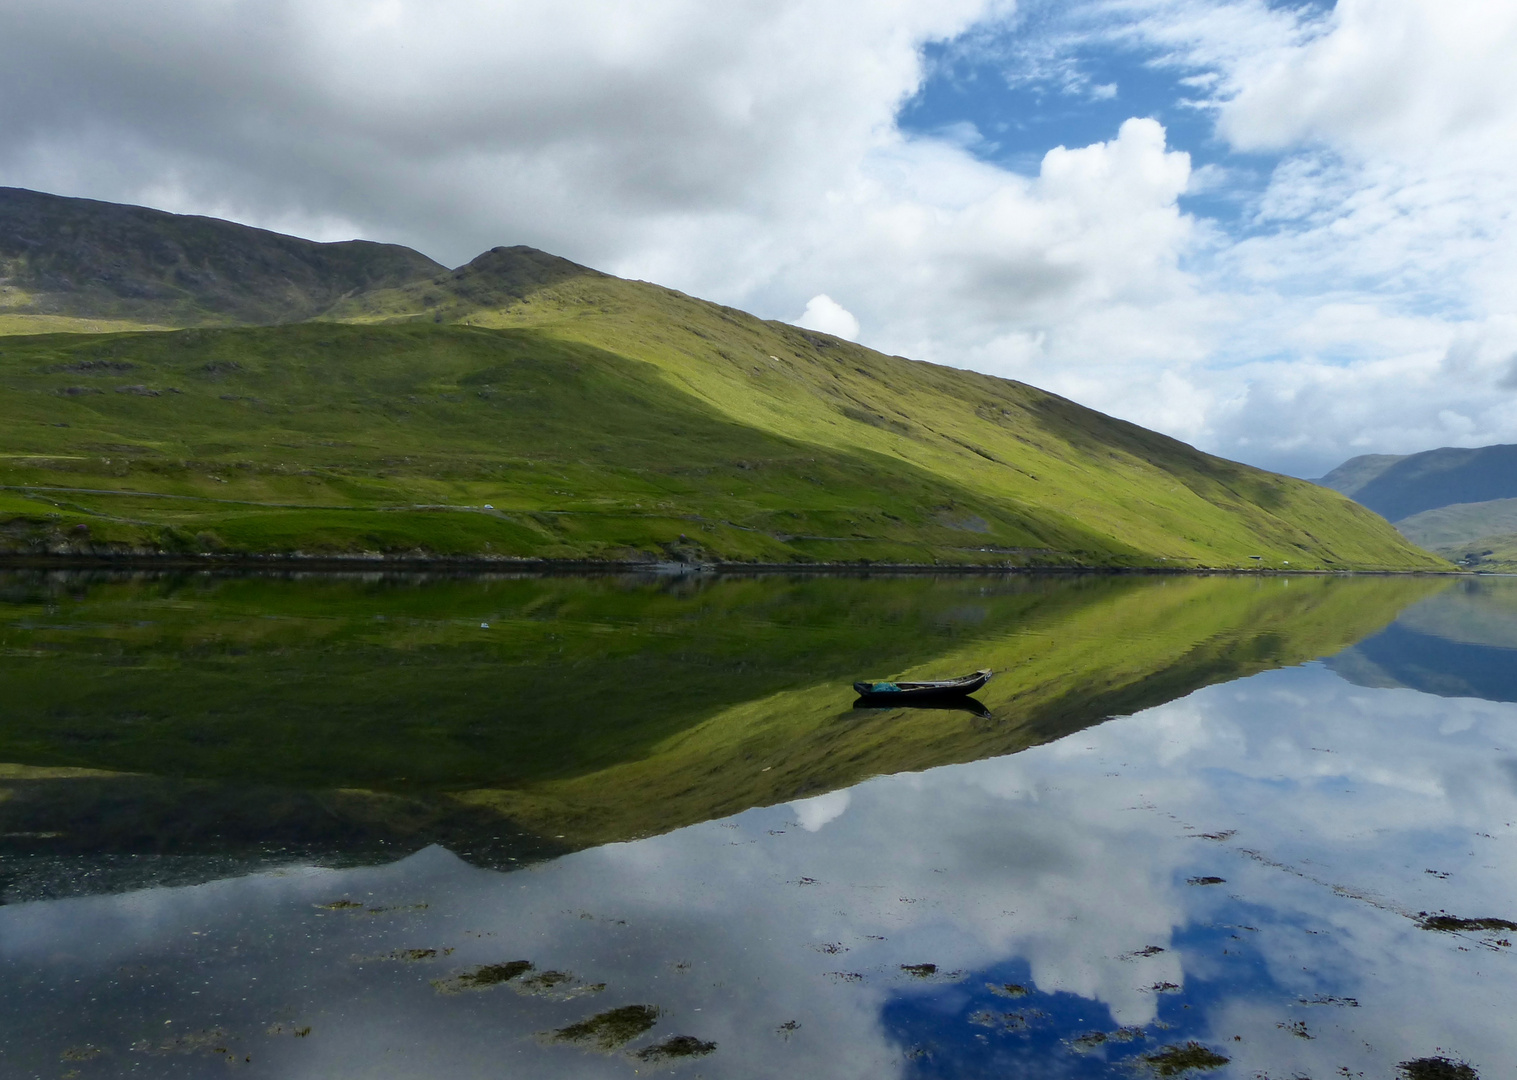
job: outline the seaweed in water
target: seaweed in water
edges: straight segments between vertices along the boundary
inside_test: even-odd
[[[1088,1052],[1108,1042],[1131,1042],[1145,1037],[1143,1031],[1138,1028],[1124,1027],[1111,1032],[1094,1031],[1069,1040],[1069,1045],[1078,1052]]]
[[[923,964],[899,965],[902,971],[916,978],[929,978],[936,974],[938,969],[936,964],[930,963],[921,963]]]
[[[1183,1046],[1167,1046],[1154,1053],[1146,1055],[1142,1058],[1158,1076],[1167,1077],[1178,1076],[1190,1070],[1206,1070],[1218,1068],[1231,1060],[1194,1041],[1189,1041]]]
[[[225,1031],[218,1028],[182,1035],[160,1042],[145,1039],[133,1044],[130,1048],[135,1052],[159,1055],[180,1054],[190,1054],[205,1052],[213,1054],[226,1055],[231,1053],[227,1045],[229,1040]]]
[[[535,969],[535,965],[527,961],[519,960],[499,964],[487,965],[457,975],[447,979],[435,980],[431,983],[438,992],[447,994],[469,991],[485,990],[508,982]]]
[[[548,1041],[591,1046],[609,1052],[640,1036],[656,1024],[660,1011],[657,1007],[644,1005],[630,1005],[606,1011],[552,1032]]]
[[[638,1060],[646,1062],[656,1062],[674,1059],[697,1057],[709,1054],[716,1050],[717,1044],[686,1035],[677,1035],[642,1049],[634,1055]]]
[[[1027,1030],[1039,1021],[1045,1019],[1047,1014],[1040,1010],[1034,1009],[1021,1012],[1008,1012],[1002,1013],[987,1009],[983,1009],[969,1015],[969,1021],[975,1025],[1010,1032]]]
[[[1187,884],[1193,886],[1206,886],[1222,884],[1226,883],[1226,879],[1216,876],[1199,876],[1187,878]]]
[[[576,985],[577,979],[572,973],[554,970],[547,970],[521,979],[512,987],[523,995],[542,996],[566,1001],[579,996],[605,991],[606,983]]]
[[[1466,1062],[1441,1056],[1404,1061],[1399,1064],[1398,1070],[1406,1080],[1478,1080],[1478,1073]]]
[[[438,954],[438,950],[434,948],[412,948],[392,951],[386,958],[407,962],[421,962],[435,958]]]
[[[1029,993],[1028,989],[1020,984],[986,984],[988,989],[995,995],[1004,997],[1013,998],[1024,996]]]
[[[1471,919],[1452,917],[1445,912],[1433,913],[1419,912],[1418,919],[1419,925],[1426,930],[1451,932],[1487,930],[1517,931],[1517,922],[1492,917]]]

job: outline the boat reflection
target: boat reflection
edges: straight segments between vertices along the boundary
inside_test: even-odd
[[[904,704],[878,703],[868,699],[858,699],[851,708],[854,713],[883,713],[915,711],[921,710],[947,712],[964,712],[981,719],[992,719],[993,715],[987,706],[974,697],[957,697],[937,700],[927,699],[919,700]]]

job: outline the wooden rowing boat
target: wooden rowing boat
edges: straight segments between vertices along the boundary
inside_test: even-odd
[[[978,690],[988,682],[993,673],[988,668],[955,679],[935,681],[860,681],[853,684],[856,692],[861,698],[872,703],[876,702],[941,699],[966,696]]]

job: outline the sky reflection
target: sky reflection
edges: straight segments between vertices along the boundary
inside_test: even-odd
[[[1445,910],[1461,917],[1517,917],[1517,864],[1510,856],[1517,816],[1517,705],[1352,684],[1315,662],[1214,687],[1011,756],[874,779],[851,788],[638,841],[597,847],[513,873],[475,868],[435,846],[388,866],[347,870],[293,869],[213,883],[0,907],[0,1044],[13,1075],[223,1075],[226,1060],[285,1077],[623,1076],[667,1067],[702,1076],[878,1076],[1131,1075],[1131,1064],[1192,1042],[1229,1062],[1211,1076],[1388,1076],[1400,1060],[1447,1053],[1493,1075],[1517,1059],[1510,1024],[1517,973],[1502,931],[1424,931],[1418,913]],[[645,1034],[606,1049],[553,1041],[552,1031],[629,1004],[656,1007],[658,1020]],[[457,974],[524,960],[535,968],[491,988],[458,990]],[[716,1048],[692,1059],[641,1061],[632,1055],[680,1034]]]

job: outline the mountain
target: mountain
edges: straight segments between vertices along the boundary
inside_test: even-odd
[[[1313,482],[1338,491],[1352,498],[1359,490],[1397,462],[1405,459],[1406,455],[1367,454],[1355,457],[1344,462],[1326,475]]]
[[[355,292],[395,286],[445,269],[411,248],[370,242],[318,243],[219,220],[0,187],[0,331],[91,330],[90,323],[174,326],[268,324],[310,319]]]
[[[453,271],[400,247],[316,244],[221,222],[15,192],[0,204],[0,250],[27,250],[11,264],[11,312],[47,306],[60,327],[113,318],[118,331],[0,337],[0,542],[12,551],[460,555],[549,559],[1082,566],[1439,569],[1447,565],[1409,545],[1379,518],[1323,487],[1231,462],[1021,383],[895,357],[649,284],[623,280],[526,247],[496,248]]]
[[[1407,456],[1371,455],[1350,459],[1317,482],[1347,495],[1393,522],[1429,510],[1454,504],[1475,503],[1517,497],[1517,445],[1494,445],[1476,448],[1440,448]]]
[[[1500,444],[1476,448],[1441,448],[1407,456],[1367,455],[1350,459],[1316,482],[1345,494],[1388,519],[1410,540],[1464,565],[1484,569],[1517,569],[1517,445]]]

